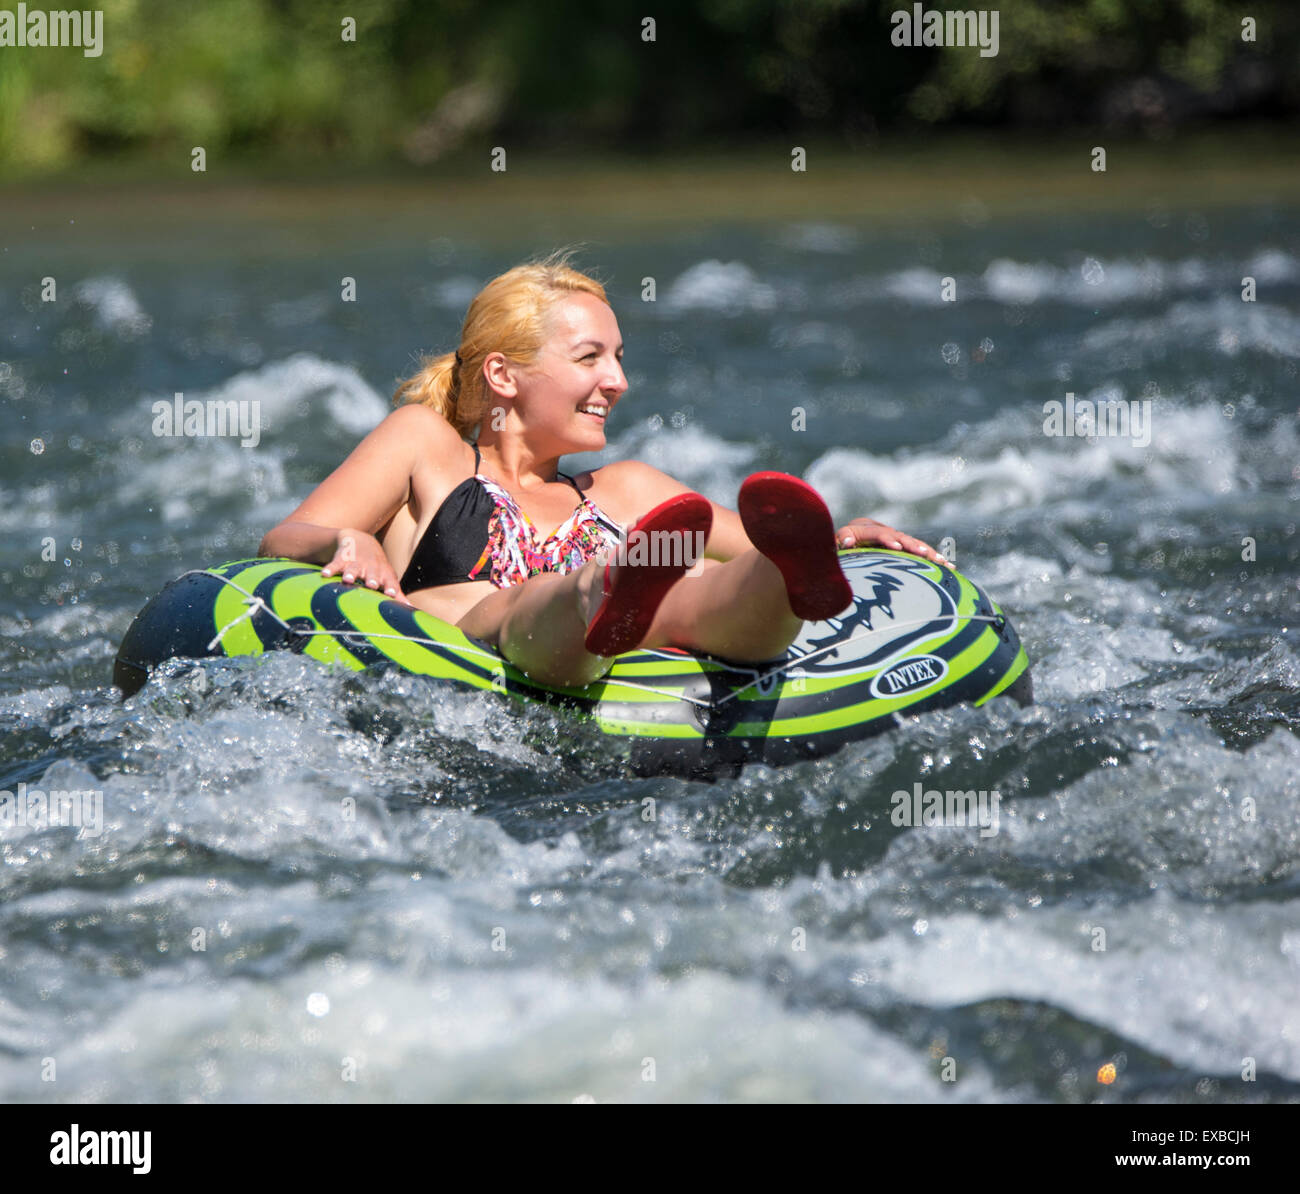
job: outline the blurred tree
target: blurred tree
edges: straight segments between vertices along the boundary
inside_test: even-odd
[[[103,56],[88,59],[76,48],[0,47],[0,169],[9,175],[59,169],[89,157],[131,154],[165,158],[185,170],[191,146],[204,145],[211,161],[225,156],[365,162],[399,157],[425,163],[479,137],[590,148],[678,146],[693,140],[761,136],[839,136],[854,144],[878,131],[958,124],[1044,126],[1072,123],[1152,130],[1192,119],[1295,115],[1300,106],[1300,7],[1289,0],[1010,0],[999,5],[999,54],[991,58],[961,47],[893,47],[890,14],[911,7],[896,0],[660,0],[654,5],[613,0],[594,9],[584,0],[364,0],[338,7],[313,0],[99,0],[105,17]],[[356,40],[342,39],[344,18],[356,18]],[[1241,37],[1245,17],[1256,21],[1256,42]],[[645,17],[655,18],[655,40],[642,38]]]

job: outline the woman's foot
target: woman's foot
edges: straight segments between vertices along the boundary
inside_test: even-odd
[[[585,643],[588,652],[606,658],[635,648],[645,639],[659,606],[673,585],[696,563],[694,546],[707,540],[712,523],[712,505],[700,494],[688,493],[675,496],[651,510],[635,524],[621,550],[622,558],[606,562],[603,579],[603,600],[587,628]],[[679,550],[673,550],[675,541],[656,536],[680,531]],[[648,557],[649,562],[635,562]]]
[[[825,620],[843,611],[853,603],[853,592],[839,564],[833,519],[826,505],[814,489],[796,477],[776,472],[759,472],[747,478],[739,489],[738,508],[745,531],[755,548],[775,564],[784,579],[791,611],[804,620]]]

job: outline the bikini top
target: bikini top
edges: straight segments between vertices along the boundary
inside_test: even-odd
[[[498,588],[506,588],[540,572],[568,573],[605,549],[617,547],[624,529],[584,496],[571,476],[557,474],[577,490],[581,502],[566,521],[544,539],[510,494],[478,472],[481,456],[475,443],[475,474],[458,485],[442,503],[417,546],[399,584],[404,593],[434,586],[488,579]]]

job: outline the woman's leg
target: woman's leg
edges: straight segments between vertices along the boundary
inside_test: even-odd
[[[686,575],[672,586],[656,614],[643,645],[680,647],[740,662],[760,662],[779,656],[797,635],[803,622],[791,612],[780,570],[755,550],[727,562],[699,561],[699,575]],[[584,642],[588,623],[602,602],[603,560],[597,559],[566,575],[539,574],[520,584],[489,594],[457,622],[463,632],[493,643],[509,661],[539,682],[560,686],[579,686],[600,678],[610,667],[610,659],[588,653]]]
[[[804,621],[791,612],[784,578],[774,563],[754,549],[724,563],[711,560],[701,560],[699,576],[686,575],[676,584],[662,603],[643,646],[674,646],[739,662],[762,662],[780,656],[799,633]]]
[[[711,504],[699,494],[683,493],[660,503],[637,521],[609,567],[608,590],[605,584],[608,552],[565,576],[536,576],[485,598],[458,623],[466,632],[491,640],[506,657],[532,677],[553,685],[582,685],[607,672],[609,658],[642,643],[663,600],[690,567],[682,542],[706,541],[712,522]],[[664,552],[665,532],[678,549]]]
[[[610,667],[610,659],[590,654],[584,646],[588,620],[601,603],[604,562],[599,558],[566,575],[538,574],[519,584],[490,593],[456,623],[463,632],[492,643],[511,663],[539,682],[557,686],[581,686],[601,677]]]
[[[779,657],[799,633],[803,618],[821,618],[844,609],[853,595],[839,565],[831,516],[821,498],[805,482],[780,473],[757,473],[741,484],[739,507],[747,535],[756,547],[724,563],[700,560],[693,576],[663,563],[647,564],[638,590],[635,573],[625,576],[622,569],[638,567],[628,562],[610,564],[613,598],[604,597],[604,557],[565,576],[540,576],[486,597],[457,624],[467,633],[492,641],[507,659],[542,683],[581,686],[605,674],[609,659],[591,653],[585,644],[590,636],[597,649],[612,650],[612,643],[638,641],[643,646],[673,646],[750,664]],[[680,495],[655,508],[635,525],[628,538],[662,525],[699,525],[707,533],[708,507],[699,495]],[[657,600],[653,619],[645,623]]]

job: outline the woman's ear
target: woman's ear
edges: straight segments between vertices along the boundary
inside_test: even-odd
[[[486,383],[493,393],[503,398],[513,399],[518,396],[517,368],[500,352],[488,354],[484,364],[484,375]]]

